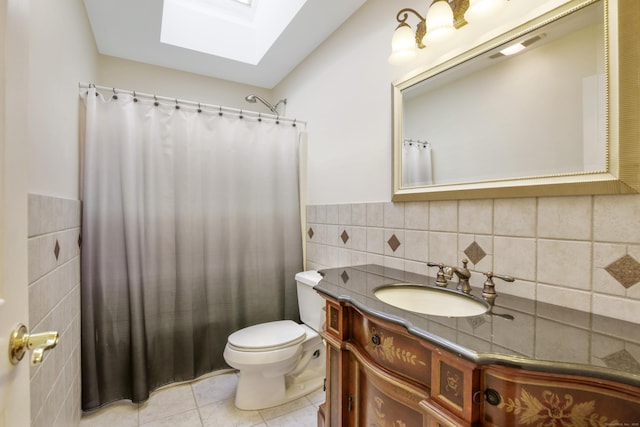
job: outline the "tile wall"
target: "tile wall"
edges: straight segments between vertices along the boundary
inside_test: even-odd
[[[45,353],[43,363],[31,367],[31,421],[33,427],[68,426],[78,425],[80,420],[80,386],[80,237],[81,215],[80,201],[29,194],[29,333],[58,331],[60,335],[58,346]]]
[[[487,271],[514,276],[516,283],[502,283],[497,279],[496,292],[524,297],[640,324],[640,195],[619,196],[592,196],[387,203],[367,203],[307,206],[306,238],[307,242],[307,269],[315,269],[373,263],[434,276],[438,270],[426,266],[427,261],[440,262],[450,265],[461,265],[462,259],[468,259],[472,285],[480,287],[485,279],[481,273]]]

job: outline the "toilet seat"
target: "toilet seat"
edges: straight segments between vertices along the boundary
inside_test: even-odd
[[[306,336],[305,328],[298,324],[290,320],[281,320],[251,326],[235,332],[228,337],[228,346],[236,351],[251,352],[261,352],[277,350],[297,345],[301,343],[305,340]]]

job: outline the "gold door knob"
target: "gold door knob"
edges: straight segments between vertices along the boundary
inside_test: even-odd
[[[53,348],[57,345],[59,338],[59,333],[54,331],[35,334],[28,334],[26,325],[19,324],[11,334],[9,344],[9,356],[12,364],[16,364],[22,360],[27,350],[33,350],[31,362],[34,365],[41,363],[45,351]]]

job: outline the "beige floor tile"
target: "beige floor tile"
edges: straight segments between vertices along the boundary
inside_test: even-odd
[[[138,405],[123,401],[124,402],[117,402],[99,410],[84,414],[80,422],[80,427],[111,427],[115,426],[122,427],[137,427],[139,424]]]
[[[199,413],[197,409],[193,409],[184,413],[180,413],[164,418],[149,422],[141,425],[140,427],[201,427],[202,425]]]
[[[264,422],[258,411],[246,411],[240,410],[235,407],[233,399],[217,402],[206,406],[200,407],[200,412],[201,418],[205,427],[246,427],[263,426]]]
[[[285,414],[304,409],[308,411],[312,408],[312,404],[310,402],[306,397],[303,397],[290,402],[285,404],[274,407],[261,410],[259,412],[263,419],[268,421],[272,419],[277,418]]]
[[[311,412],[306,408],[283,415],[279,417],[267,421],[267,427],[317,427],[317,415],[315,412]]]
[[[228,374],[218,375],[201,380],[193,383],[192,387],[196,400],[197,406],[203,406],[220,401],[235,398],[235,393],[238,381],[238,377],[236,373],[230,373]]]
[[[196,409],[195,399],[190,384],[180,385],[164,389],[153,393],[148,401],[144,404],[140,406],[140,424],[146,423],[180,413],[186,412],[190,410]]]

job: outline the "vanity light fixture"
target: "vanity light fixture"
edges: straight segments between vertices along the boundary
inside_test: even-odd
[[[425,43],[434,43],[446,38],[463,26],[467,24],[466,15],[481,17],[487,13],[493,13],[498,10],[500,5],[504,5],[508,0],[433,0],[425,17],[412,8],[403,8],[397,14],[396,19],[399,23],[392,37],[392,52],[388,59],[391,64],[398,65],[413,59],[417,56],[418,49],[422,49],[426,47]],[[415,33],[407,22],[410,12],[418,18]]]
[[[505,56],[513,55],[520,52],[526,48],[526,46],[521,43],[516,43],[514,44],[509,46],[501,50],[500,51],[501,54]]]
[[[499,13],[503,9],[506,4],[506,0],[469,0],[469,6],[467,12],[465,13],[465,17],[468,21],[473,22],[480,19]]]

